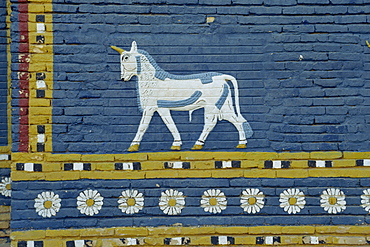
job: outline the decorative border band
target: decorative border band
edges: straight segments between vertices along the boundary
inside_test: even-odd
[[[38,3],[29,3],[21,0],[17,5],[18,11],[18,29],[20,38],[17,50],[19,63],[18,70],[18,97],[19,119],[14,120],[18,123],[18,132],[14,141],[19,144],[14,151],[23,152],[51,152],[51,122],[52,114],[51,105],[53,82],[53,47],[52,16],[51,12],[52,6],[52,0],[47,0],[41,5]]]
[[[304,245],[335,244],[336,246],[345,245],[363,245],[370,244],[370,239],[368,235],[370,228],[369,226],[351,226],[343,225],[341,226],[274,226],[252,227],[226,227],[220,226],[198,227],[161,227],[153,228],[135,227],[83,229],[79,230],[52,230],[40,231],[12,232],[11,235],[12,240],[17,241],[15,246],[22,246],[23,243],[38,241],[39,246],[51,247],[52,246],[84,246],[79,244],[84,243],[101,244],[98,246],[118,246],[135,245],[144,246],[188,245],[195,246],[235,245],[250,246],[265,244],[266,245]]]
[[[18,153],[12,153],[13,167],[12,179],[16,181],[33,180],[47,180],[51,181],[60,180],[95,179],[122,179],[127,178],[132,179],[155,178],[212,178],[223,177],[228,178],[237,177],[294,178],[317,177],[363,177],[370,176],[370,153],[334,152],[290,153],[222,152],[170,152],[168,153],[106,154],[87,155],[75,154],[61,154],[39,153],[30,154]]]
[[[133,180],[129,179],[115,180],[95,180],[89,179],[65,182],[55,181],[17,181],[12,183],[12,210],[17,213],[12,214],[12,229],[56,229],[83,228],[87,226],[106,227],[142,226],[151,227],[178,224],[189,226],[219,225],[228,226],[285,225],[340,225],[344,223],[348,225],[368,224],[370,220],[368,215],[370,208],[370,178],[292,178],[288,179],[274,178],[237,178],[149,179]],[[23,189],[28,187],[27,194]]]

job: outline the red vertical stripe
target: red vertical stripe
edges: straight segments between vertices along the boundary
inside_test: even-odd
[[[20,37],[19,44],[19,75],[19,98],[19,141],[18,152],[28,152],[29,150],[29,111],[29,58],[29,45],[28,22],[28,7],[27,0],[19,0],[19,2],[25,2],[18,5],[19,17],[18,15]]]

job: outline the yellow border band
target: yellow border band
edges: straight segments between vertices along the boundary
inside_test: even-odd
[[[77,154],[59,154],[37,153],[33,154],[21,153],[14,153],[12,156],[12,177],[13,181],[32,180],[47,180],[51,181],[60,180],[99,179],[134,179],[167,178],[234,178],[238,177],[255,178],[295,178],[318,177],[370,177],[370,166],[357,166],[357,160],[366,159],[370,157],[370,153],[332,152],[292,153],[233,152],[229,153],[221,152],[170,152],[168,153],[152,153],[118,154],[85,155]],[[274,168],[266,169],[265,164],[266,160],[278,160],[289,161],[291,167],[278,169]],[[140,162],[141,170],[115,170],[115,163]],[[42,172],[17,170],[17,163],[33,163],[42,165]],[[215,161],[227,161],[229,160],[240,161],[240,167],[236,168],[229,168],[215,169]],[[88,163],[91,170],[73,170],[65,171],[65,163]],[[189,169],[170,169],[165,167],[165,162],[186,162],[190,165]],[[330,160],[333,167],[309,167],[308,162],[311,160]]]
[[[369,238],[370,226],[350,226],[342,225],[340,226],[278,226],[232,227],[216,226],[194,227],[128,227],[106,228],[82,229],[58,230],[42,230],[11,233],[12,246],[17,246],[17,241],[44,241],[44,247],[66,246],[66,241],[81,240],[92,240],[96,244],[93,246],[122,246],[120,245],[114,245],[115,241],[125,238],[135,238],[145,243],[144,246],[164,246],[164,238],[170,238],[183,237],[190,240],[190,246],[214,246],[211,241],[211,237],[220,236],[225,236],[234,238],[234,245],[256,245],[256,237],[280,237],[280,245],[284,246],[289,245],[299,245],[310,246],[307,240],[311,237],[315,237],[326,244],[349,245],[366,244]]]
[[[71,153],[63,154],[41,153],[14,153],[12,156],[13,160],[20,161],[27,161],[31,162],[33,160],[38,161],[53,162],[57,161],[64,162],[73,162],[84,161],[88,162],[101,161],[101,162],[108,161],[161,161],[176,160],[180,161],[223,160],[344,160],[370,159],[370,152],[288,152],[279,153],[275,152],[201,152],[181,151],[179,152],[167,152],[145,153],[112,154],[81,154]]]
[[[278,171],[270,169],[244,169],[222,170],[180,170],[176,171],[172,170],[133,171],[65,171],[43,172],[38,172],[12,171],[11,175],[12,181],[29,181],[36,180],[59,181],[86,179],[142,179],[165,178],[175,178],[179,179],[184,178],[288,178],[329,177],[363,178],[370,177],[370,169],[359,168],[323,169],[320,168],[315,170],[311,169],[298,169],[282,170]]]
[[[44,0],[42,1],[31,1],[28,5],[28,15],[29,19],[28,23],[29,39],[29,46],[30,56],[29,71],[31,75],[29,83],[30,92],[29,105],[29,138],[30,152],[40,152],[40,146],[43,146],[43,152],[52,152],[52,101],[53,79],[53,36],[52,13],[52,0]],[[43,80],[46,86],[39,88],[36,82],[38,79],[36,75],[38,73],[42,73],[46,76]],[[45,127],[45,132],[41,137],[38,131],[38,125],[41,125]],[[45,97],[37,97],[37,90],[41,90],[44,91]],[[44,15],[44,20],[42,21],[35,19],[40,15]],[[37,26],[44,26],[44,31]],[[40,37],[43,37],[43,41],[41,41]]]

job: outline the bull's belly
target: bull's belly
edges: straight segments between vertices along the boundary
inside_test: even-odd
[[[194,105],[190,105],[181,107],[174,107],[168,108],[169,110],[176,111],[192,111],[203,108],[204,106],[205,105],[197,104],[192,104]]]

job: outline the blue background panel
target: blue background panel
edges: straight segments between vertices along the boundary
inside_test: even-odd
[[[238,80],[241,112],[251,125],[254,135],[249,139],[246,151],[368,151],[370,134],[368,122],[370,118],[368,87],[370,51],[365,42],[370,37],[368,28],[370,8],[368,4],[343,2],[334,5],[310,1],[282,1],[276,2],[268,1],[235,1],[231,2],[207,1],[164,1],[160,4],[156,1],[110,1],[103,4],[99,1],[72,0],[67,3],[57,0],[53,4],[54,54],[53,147],[54,152],[97,153],[121,153],[126,151],[135,135],[141,116],[137,102],[136,81],[122,82],[120,78],[119,54],[111,49],[111,44],[129,50],[132,41],[136,40],[139,49],[145,50],[152,55],[161,68],[173,74],[184,75],[203,72],[218,72],[232,75]],[[171,112],[182,138],[184,150],[190,150],[199,136],[203,127],[203,110],[196,110],[190,123],[188,112]],[[210,134],[203,149],[209,151],[237,151],[238,137],[236,130],[230,123],[221,120]],[[173,138],[159,116],[155,115],[142,141],[140,151],[169,151]]]
[[[134,180],[85,180],[56,182],[40,181],[17,181],[12,183],[12,210],[11,225],[13,230],[77,228],[92,227],[147,226],[172,225],[179,222],[184,226],[215,225],[229,226],[234,225],[245,226],[268,225],[311,225],[315,224],[326,225],[356,225],[370,223],[368,213],[361,205],[361,197],[370,181],[368,178],[314,178],[288,179],[239,178],[231,179],[213,179],[204,178],[200,179],[156,179]],[[98,214],[91,216],[82,215],[77,208],[76,199],[79,193],[88,189],[97,190],[104,199],[102,207]],[[34,207],[34,199],[43,191],[51,191],[58,195],[61,200],[61,207],[58,213],[50,218],[44,218],[38,215]],[[178,190],[185,196],[185,206],[179,215],[165,215],[158,206],[161,193],[169,189]],[[345,193],[346,209],[338,214],[329,214],[320,205],[320,196],[327,188],[336,188]],[[122,191],[132,188],[144,194],[144,209],[135,214],[124,214],[118,207],[118,201]],[[289,214],[280,207],[280,193],[289,188],[295,188],[304,193],[306,203],[303,209],[297,214]],[[206,213],[200,204],[203,193],[209,189],[220,189],[227,198],[227,208],[218,214]],[[240,196],[246,188],[258,188],[264,195],[264,206],[259,213],[251,214],[244,212],[240,205]]]
[[[8,146],[8,122],[7,111],[8,105],[7,107],[8,87],[8,80],[7,73],[8,75],[7,54],[7,41],[6,18],[7,12],[6,5],[6,1],[1,1],[0,4],[0,146]]]

